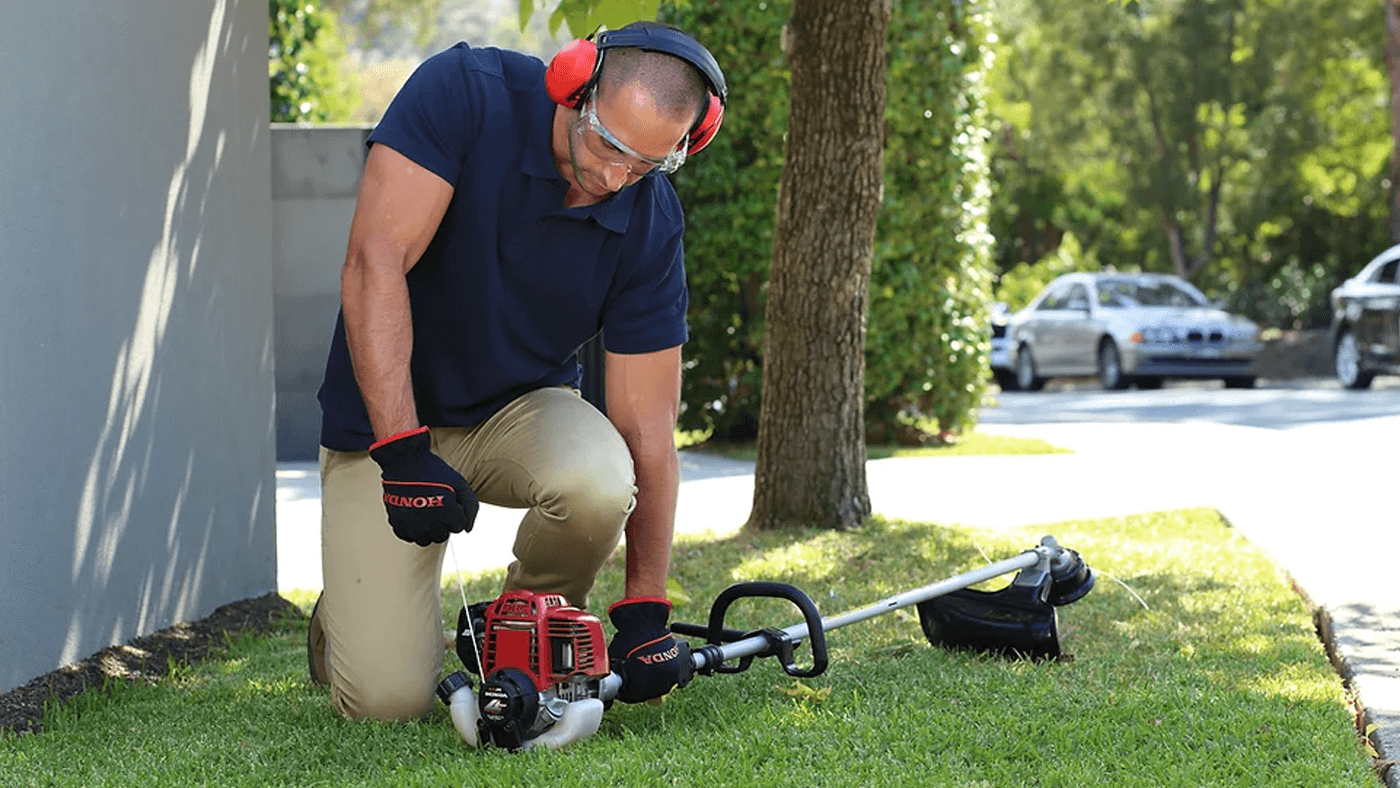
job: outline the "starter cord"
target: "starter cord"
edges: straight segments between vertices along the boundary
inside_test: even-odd
[[[468,634],[471,639],[476,662],[477,673],[484,681],[485,675],[481,661],[481,655],[474,629],[474,625],[462,582],[460,566],[457,559],[453,545],[450,538],[447,543],[449,553],[453,563],[456,583],[462,602],[463,617],[466,621]]]

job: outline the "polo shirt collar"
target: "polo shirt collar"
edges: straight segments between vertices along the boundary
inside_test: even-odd
[[[556,181],[565,181],[555,165],[551,141],[554,115],[556,104],[547,96],[542,79],[535,98],[532,115],[536,120],[533,133],[528,137],[522,161],[522,170],[527,176]],[[647,178],[660,176],[649,176],[602,201],[582,208],[564,209],[577,215],[590,216],[599,224],[609,230],[618,233],[626,233],[639,190],[653,188]]]

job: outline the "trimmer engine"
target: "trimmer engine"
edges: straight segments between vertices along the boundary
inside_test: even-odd
[[[570,605],[562,595],[518,591],[507,592],[483,608],[464,609],[458,623],[457,651],[465,666],[484,675],[475,713],[480,739],[506,749],[520,749],[557,724],[575,701],[595,700],[601,717],[601,680],[610,674],[602,625],[597,617]],[[469,692],[472,681],[459,671],[445,679],[438,688],[439,696],[453,708],[454,716],[466,712],[451,701],[454,693],[466,686]]]

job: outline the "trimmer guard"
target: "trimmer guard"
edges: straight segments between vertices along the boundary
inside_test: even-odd
[[[969,649],[993,653],[1008,657],[1052,661],[1060,656],[1056,608],[1044,601],[1044,587],[1020,586],[1014,584],[995,592],[961,589],[917,604],[922,629],[931,644],[957,650]]]

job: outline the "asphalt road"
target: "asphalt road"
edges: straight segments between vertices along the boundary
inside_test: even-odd
[[[998,393],[993,398],[995,405],[981,411],[982,424],[1025,424],[1107,422],[1203,422],[1277,430],[1400,415],[1400,377],[1380,377],[1370,390],[1354,391],[1343,389],[1335,380],[1318,378],[1273,382],[1263,381],[1256,389],[1226,389],[1217,381],[1168,383],[1157,391],[1103,391],[1095,380],[1052,381],[1044,391]]]

